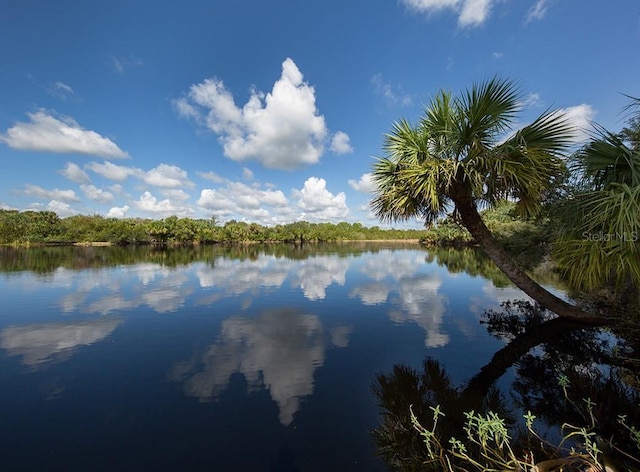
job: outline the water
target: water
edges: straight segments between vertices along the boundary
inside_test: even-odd
[[[0,257],[0,469],[8,471],[188,470],[193,471],[253,470],[272,471],[385,470],[369,432],[379,424],[379,403],[370,390],[374,378],[400,362],[417,368],[428,355],[440,361],[454,381],[462,383],[474,375],[506,342],[490,335],[479,322],[485,309],[497,308],[501,301],[523,296],[484,260],[472,253],[442,252],[435,256],[416,244],[207,247],[194,249],[92,248],[1,249]]]

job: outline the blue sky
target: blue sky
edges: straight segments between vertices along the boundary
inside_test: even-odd
[[[301,220],[379,224],[368,210],[371,186],[368,177],[375,156],[380,156],[383,136],[400,117],[417,120],[429,99],[441,88],[456,92],[495,75],[518,81],[523,89],[522,124],[549,108],[562,109],[580,130],[595,121],[615,131],[624,125],[625,94],[640,97],[640,6],[636,1],[562,0],[270,0],[117,1],[107,2],[63,0],[5,1],[0,8],[0,167],[0,208],[52,210],[63,216],[77,214],[161,218],[173,215],[201,218],[233,219],[270,225]]]

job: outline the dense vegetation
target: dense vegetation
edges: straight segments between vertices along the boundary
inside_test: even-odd
[[[378,227],[365,227],[359,223],[310,223],[304,221],[270,227],[233,220],[219,226],[214,219],[202,219],[180,218],[173,216],[159,220],[143,219],[124,219],[106,218],[99,215],[80,215],[62,218],[52,211],[32,211],[0,210],[0,244],[26,245],[31,244],[67,244],[89,242],[106,242],[118,245],[139,244],[173,244],[235,242],[308,242],[354,240],[380,240],[419,239],[424,236],[424,231],[414,230],[382,229]]]

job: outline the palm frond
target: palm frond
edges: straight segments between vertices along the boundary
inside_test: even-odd
[[[633,242],[609,238],[605,232],[578,239],[561,240],[554,243],[554,258],[557,262],[560,269],[575,288],[591,291],[602,287],[611,282],[617,290],[621,290],[628,282],[640,287],[640,245]]]
[[[578,173],[589,182],[594,190],[603,189],[610,183],[627,183],[631,185],[640,185],[640,152],[627,146],[620,136],[614,134],[596,125],[595,136],[593,140],[574,154],[571,160],[572,169]]]
[[[534,149],[556,155],[562,155],[570,148],[575,138],[575,132],[574,127],[570,124],[565,115],[557,111],[547,110],[530,124],[517,131],[517,132],[503,143],[503,146],[512,147],[521,147],[525,149]]]
[[[456,106],[459,111],[458,117],[461,142],[465,143],[469,147],[467,152],[472,158],[475,152],[479,152],[495,144],[495,140],[514,123],[520,107],[521,95],[519,89],[515,83],[511,81],[494,77],[493,79],[474,85],[456,100]]]

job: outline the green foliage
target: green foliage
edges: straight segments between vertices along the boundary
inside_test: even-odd
[[[638,138],[640,134],[640,100],[635,99],[631,106],[636,111],[626,127],[618,135],[596,126],[593,139],[572,157],[572,170],[575,182],[568,199],[557,206],[557,238],[554,255],[564,273],[574,286],[579,289],[593,291],[610,285],[618,292],[640,290],[640,150]]]
[[[513,259],[522,266],[528,269],[533,268],[542,258],[546,250],[546,245],[549,241],[551,231],[548,225],[548,219],[541,217],[535,219],[527,218],[518,215],[516,203],[511,201],[500,201],[496,205],[481,212],[482,219],[496,239]],[[446,246],[460,247],[473,245],[477,243],[468,231],[451,216],[443,218],[426,230],[424,238],[420,241],[430,246]]]
[[[62,219],[52,212],[20,212],[13,210],[0,210],[0,244],[59,244],[105,242],[118,245],[137,244],[154,244],[165,245],[188,244],[203,244],[221,242],[318,242],[356,240],[376,240],[419,239],[425,234],[423,230],[414,230],[382,229],[376,226],[369,228],[363,226],[359,223],[311,223],[303,221],[271,227],[232,220],[227,222],[222,226],[217,225],[215,219],[194,219],[172,216],[159,220],[105,218],[99,215],[77,215]]]

